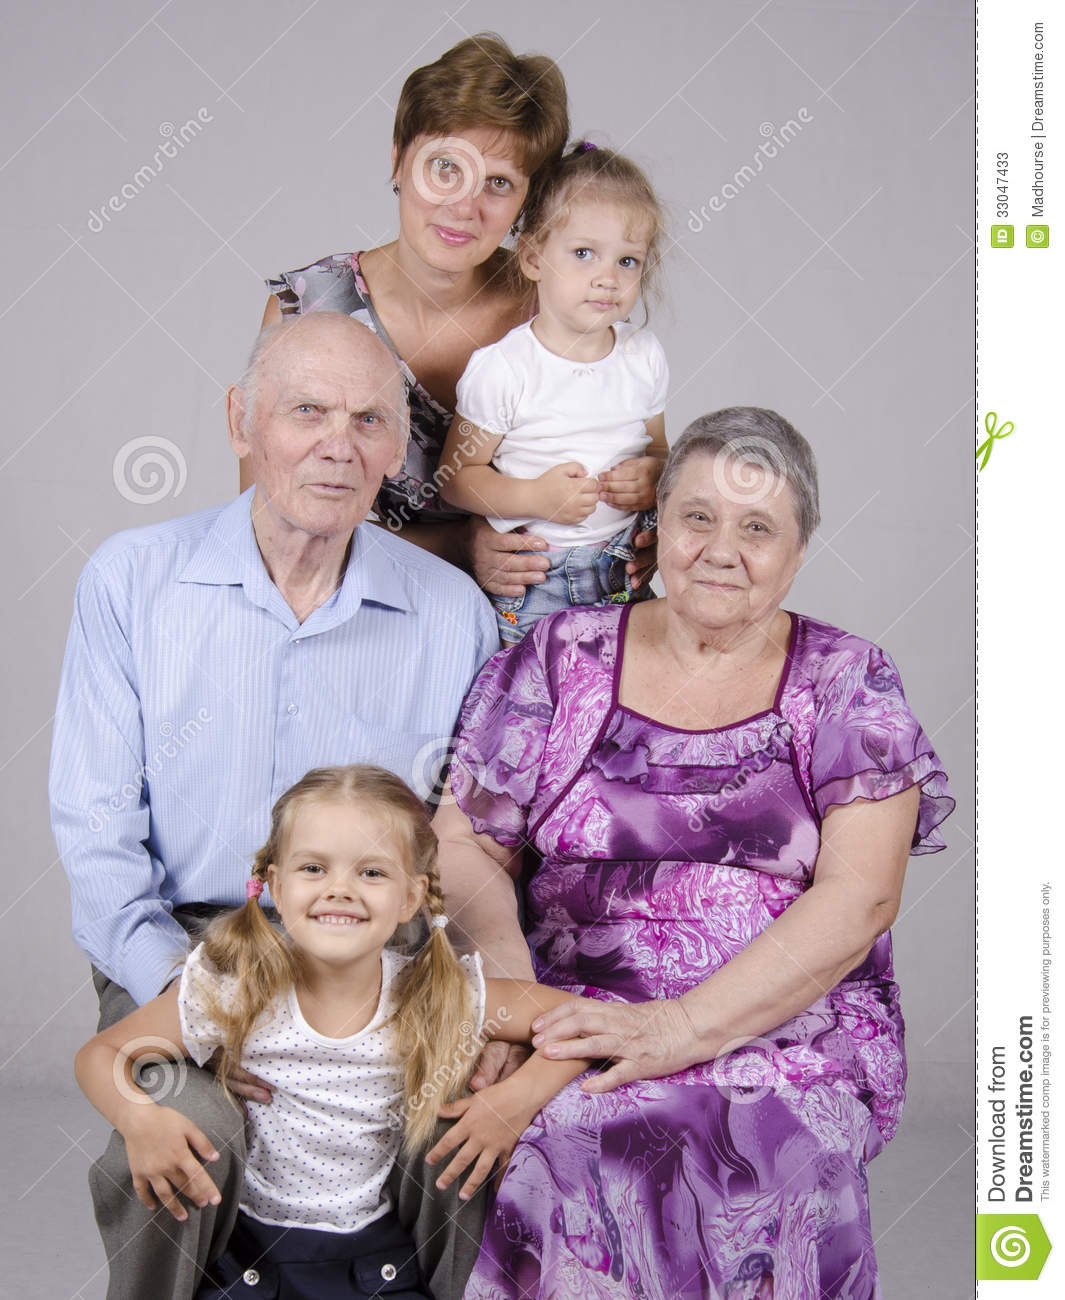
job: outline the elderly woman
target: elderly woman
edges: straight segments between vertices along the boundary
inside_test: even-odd
[[[393,131],[392,186],[398,201],[399,233],[394,242],[362,252],[337,254],[272,279],[263,325],[275,323],[282,314],[332,308],[352,315],[375,330],[400,361],[407,379],[411,413],[411,437],[403,470],[386,481],[375,505],[380,521],[412,541],[469,570],[495,595],[519,597],[529,583],[542,583],[548,564],[544,539],[503,533],[441,500],[436,470],[454,413],[456,385],[473,351],[495,342],[533,314],[532,286],[521,275],[503,240],[519,230],[523,211],[545,172],[561,155],[568,133],[567,89],[558,66],[545,55],[516,55],[499,36],[483,33],[466,39],[408,77],[401,92]],[[636,457],[600,476],[608,502],[627,509],[642,480]],[[635,544],[651,546],[654,534],[645,531]],[[640,566],[649,581],[651,562],[648,551]],[[252,481],[244,469],[241,488]]]
[[[773,412],[738,407],[695,420],[673,448],[659,486],[659,562],[666,598],[625,607],[569,611],[547,618],[517,647],[490,660],[468,697],[452,769],[453,801],[437,814],[448,903],[470,939],[511,974],[529,973],[526,940],[537,979],[584,996],[544,1017],[534,1044],[549,1056],[603,1059],[613,1064],[568,1087],[530,1123],[507,1168],[466,1297],[506,1296],[868,1298],[878,1296],[864,1167],[895,1131],[904,1093],[903,1031],[887,930],[896,914],[908,855],[944,847],[934,829],[953,807],[938,758],[906,703],[896,669],[884,651],[856,636],[781,607],[819,517],[815,465],[809,445]],[[513,885],[527,845],[539,856],[527,882],[525,939],[519,930]]]

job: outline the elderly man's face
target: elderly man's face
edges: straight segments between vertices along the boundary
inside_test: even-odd
[[[248,455],[257,490],[279,534],[296,532],[321,538],[347,537],[365,518],[385,476],[397,473],[403,462],[407,431],[402,386],[380,342],[364,327],[348,320],[318,320],[308,316],[281,335],[261,362],[255,411],[245,411],[242,390],[236,388],[230,410],[231,441],[238,455]]]

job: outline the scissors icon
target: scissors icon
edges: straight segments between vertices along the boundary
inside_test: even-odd
[[[1013,422],[1008,421],[999,426],[996,412],[990,410],[985,417],[984,424],[985,430],[989,436],[976,450],[976,457],[981,460],[978,469],[979,473],[987,464],[991,454],[994,441],[1007,437],[1013,432],[1015,427]]]

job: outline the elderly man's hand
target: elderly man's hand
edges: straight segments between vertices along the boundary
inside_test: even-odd
[[[227,1081],[230,1091],[245,1100],[267,1104],[272,1102],[272,1089],[270,1085],[258,1077],[240,1067],[233,1067],[228,1074]],[[205,1069],[216,1072],[222,1054],[217,1053],[205,1065]]]
[[[500,533],[483,519],[475,516],[468,525],[467,546],[470,568],[479,586],[492,595],[504,597],[518,597],[523,595],[525,587],[541,583],[549,564],[546,556],[529,552],[547,550],[547,544],[542,538],[519,533]]]
[[[682,1070],[702,1059],[697,1032],[685,1008],[677,1001],[667,1000],[638,1003],[607,1002],[578,998],[555,1007],[533,1022],[533,1045],[549,1059],[600,1058],[614,1061],[611,1068],[580,1085],[586,1093],[603,1093],[632,1080],[662,1077]]]
[[[531,1053],[526,1046],[518,1044],[510,1044],[500,1041],[491,1041],[485,1045],[470,1082],[470,1086],[473,1091],[480,1091],[509,1077],[527,1060]]]

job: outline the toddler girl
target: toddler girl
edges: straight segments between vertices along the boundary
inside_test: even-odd
[[[454,1103],[479,1052],[483,1025],[507,1041],[529,1041],[531,1020],[569,995],[521,981],[483,980],[479,955],[457,957],[448,939],[436,861],[436,840],[424,805],[398,777],[378,767],[356,766],[312,770],[276,802],[268,842],[255,858],[245,906],[214,921],[175,982],[160,996],[91,1040],[77,1053],[76,1076],[90,1100],[123,1135],[137,1196],[150,1209],[158,1203],[182,1221],[192,1206],[221,1203],[208,1171],[218,1156],[205,1134],[178,1111],[153,1101],[137,1085],[138,1058],[190,1057],[201,1066],[221,1048],[219,1075],[223,1083],[236,1065],[251,1070],[274,1090],[271,1105],[249,1108],[247,1161],[236,1227],[222,1256],[210,1269],[196,1300],[268,1294],[283,1300],[331,1300],[335,1296],[424,1297],[412,1243],[392,1210],[386,1182],[402,1137],[410,1151],[426,1144],[441,1108],[460,1120],[426,1157],[429,1162],[459,1149],[437,1182],[444,1187],[474,1164],[459,1196],[468,1199],[497,1161],[502,1165],[535,1112],[581,1069],[535,1055],[506,1081]],[[398,928],[421,910],[428,914],[429,938],[412,959],[387,946]],[[258,900],[267,884],[285,932],[270,923]]]
[[[663,351],[652,332],[627,321],[657,269],[663,222],[659,204],[641,169],[616,153],[582,142],[563,158],[528,211],[517,255],[523,274],[538,285],[538,314],[496,343],[474,352],[458,385],[455,418],[440,460],[441,495],[452,504],[484,516],[499,532],[525,528],[549,542],[551,565],[543,583],[528,586],[520,598],[493,598],[503,644],[515,644],[542,615],[567,606],[627,602],[651,594],[646,585],[636,593],[625,574],[641,510],[651,510],[666,448],[663,412],[669,375]]]

